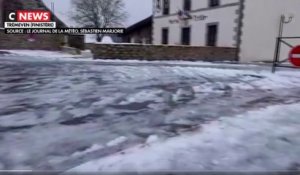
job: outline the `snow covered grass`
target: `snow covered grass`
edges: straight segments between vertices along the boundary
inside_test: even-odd
[[[255,63],[240,64],[236,64],[236,62],[227,61],[221,62],[210,62],[200,61],[168,60],[163,60],[159,61],[155,60],[154,61],[142,60],[132,60],[110,59],[98,59],[94,60],[90,55],[88,58],[84,55],[73,55],[59,51],[34,50],[0,50],[1,51],[9,52],[11,55],[22,56],[27,56],[31,59],[21,58],[25,61],[81,61],[90,61],[106,63],[127,64],[162,64],[167,65],[190,66],[203,66],[220,67],[232,69],[237,69],[241,68],[246,69],[270,69],[269,66],[264,63],[260,63],[254,64]],[[99,43],[97,44],[107,44],[107,43]],[[108,43],[109,45],[114,43]],[[125,44],[127,43],[122,43]]]
[[[12,55],[19,56],[24,56],[20,58],[9,58],[12,59],[20,59],[23,61],[92,61],[102,63],[128,64],[157,64],[174,65],[197,66],[222,66],[226,65],[226,67],[233,68],[243,67],[244,68],[252,67],[253,68],[257,68],[257,65],[253,65],[247,64],[248,65],[238,64],[231,64],[234,62],[226,62],[214,63],[199,61],[195,62],[191,61],[165,61],[167,60],[159,61],[135,60],[131,60],[109,59],[101,59],[93,60],[92,56],[91,58],[86,58],[81,55],[73,55],[66,53],[65,53],[58,51],[57,51],[35,50],[0,50],[1,51],[9,52],[11,56]],[[99,43],[102,44],[106,44],[104,43]]]
[[[88,60],[92,60],[92,58],[83,58],[83,56],[81,55],[74,55],[66,53],[59,51],[55,51],[37,50],[0,50],[1,51],[9,52],[11,56],[22,56],[21,60],[28,61],[54,61],[52,60],[59,61],[78,61]],[[17,58],[15,59],[19,59],[21,58]]]
[[[5,51],[9,52],[14,55],[25,56],[42,57],[47,57],[60,58],[58,57],[65,58],[72,57],[73,55],[65,53],[58,51],[54,51],[38,50],[2,50],[0,51]]]
[[[300,120],[299,116],[300,112],[299,104],[275,106],[237,116],[228,118],[224,117],[219,120],[203,126],[198,132],[184,135],[164,141],[164,142],[138,146],[114,155],[88,162],[69,171],[74,172],[94,172],[98,171],[113,172],[136,171],[140,172],[175,171],[203,171],[207,170],[226,171],[278,171],[287,170],[294,164],[300,161],[300,151],[299,147],[300,143]]]

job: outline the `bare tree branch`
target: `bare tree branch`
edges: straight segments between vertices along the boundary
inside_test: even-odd
[[[123,1],[124,0],[72,0],[74,13],[73,11],[72,15],[72,19],[76,21],[79,25],[83,27],[94,28],[102,28],[115,27],[119,27],[123,26],[124,20],[125,22],[128,16],[128,15],[124,9],[125,9],[125,5]],[[97,35],[97,41],[101,40],[101,35]]]

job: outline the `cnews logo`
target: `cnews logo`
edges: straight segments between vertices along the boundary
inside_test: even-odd
[[[15,12],[10,12],[7,19],[11,22],[50,22],[51,20],[51,13],[49,11],[39,10],[30,10],[32,11],[24,10],[19,10]]]
[[[43,10],[17,10],[16,12],[12,11],[7,13],[6,20],[4,23],[4,28],[7,29],[24,29],[24,28],[28,29],[37,28],[43,28],[52,29],[56,28],[56,22],[52,22],[51,19],[51,12]]]

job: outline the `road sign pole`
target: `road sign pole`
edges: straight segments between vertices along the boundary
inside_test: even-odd
[[[276,47],[274,57],[272,69],[272,73],[275,73],[277,64],[278,64],[280,51],[280,37],[277,37],[276,42]]]

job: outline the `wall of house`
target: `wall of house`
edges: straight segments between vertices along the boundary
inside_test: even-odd
[[[148,60],[184,60],[201,61],[199,60],[208,61],[225,61],[223,60],[233,61],[235,58],[236,48],[216,47],[202,47],[180,46],[153,45],[131,44],[88,44],[86,48],[91,49],[94,55],[95,59],[122,59],[127,60],[131,59]]]
[[[184,0],[170,0],[170,15],[176,15],[178,11],[183,9]],[[201,9],[205,9],[209,7],[209,0],[191,0],[192,2],[191,11],[193,11]],[[155,17],[162,16],[162,11],[157,11],[156,6],[157,6],[157,2],[160,2],[160,7],[162,7],[163,0],[153,0],[153,5],[154,11],[153,9],[154,15]],[[221,6],[223,5],[235,3],[239,2],[239,0],[220,0],[220,4]]]
[[[243,21],[241,50],[240,55],[240,62],[263,61],[272,61],[274,54],[276,39],[278,35],[279,31],[280,17],[282,14],[288,17],[292,14],[294,17],[291,23],[285,25],[283,36],[300,36],[300,0],[245,0],[244,18]],[[284,46],[280,56],[281,60],[287,58],[290,48]],[[294,41],[290,40],[291,44],[300,45],[300,39]]]
[[[65,44],[68,44],[69,48],[70,47],[76,48],[81,50],[85,50],[85,35],[66,35],[65,38],[67,39],[67,43]]]
[[[133,32],[131,32],[122,36],[123,40],[123,42],[130,43],[136,43],[147,44],[151,44],[152,42],[152,26],[148,26],[150,27],[145,27]]]
[[[174,45],[181,45],[181,27],[191,26],[191,46],[206,46],[206,29],[207,25],[213,23],[217,23],[219,27],[218,32],[217,46],[224,47],[236,47],[236,31],[238,14],[239,4],[239,0],[220,0],[220,7],[208,8],[208,0],[202,1],[196,0],[192,0],[192,10],[190,13],[194,19],[191,19],[185,24],[178,22],[173,22],[179,19],[177,15],[178,10],[183,8],[183,0],[170,0],[170,15],[162,16],[162,12],[155,10],[156,6],[154,4],[153,41],[154,44],[161,44],[162,28],[169,28],[169,44]],[[196,19],[196,16],[202,16],[202,19]],[[156,0],[153,2],[157,2]]]

